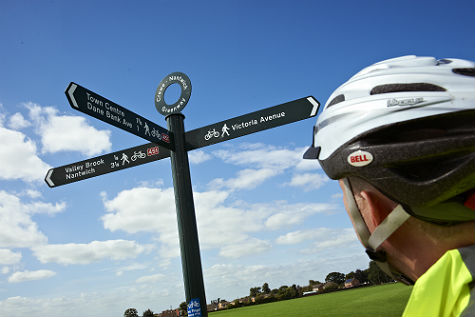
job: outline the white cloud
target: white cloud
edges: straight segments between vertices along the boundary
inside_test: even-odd
[[[38,198],[42,196],[41,192],[40,192],[36,190],[28,189],[25,193],[28,197],[33,198],[33,199]]]
[[[176,231],[176,220],[175,201],[173,188],[164,189],[144,187],[139,187],[128,190],[122,190],[115,198],[108,200],[104,197],[104,205],[108,213],[102,217],[105,228],[112,231],[121,230],[131,233],[142,232],[153,232],[168,233]]]
[[[100,290],[86,290],[79,293],[69,292],[55,295],[46,293],[35,296],[28,297],[24,296],[3,296],[0,302],[0,316],[4,317],[37,316],[57,316],[66,317],[89,316],[122,316],[126,308],[135,306],[140,313],[150,307],[153,311],[160,311],[159,308],[163,309],[169,307],[169,303],[180,303],[183,299],[183,291],[175,288],[171,296],[166,288],[164,290],[164,281],[160,283],[154,284],[136,284],[115,288],[102,286]]]
[[[17,283],[29,281],[38,280],[49,278],[55,275],[56,275],[56,273],[52,271],[48,270],[38,270],[36,271],[21,271],[13,273],[8,279],[9,284],[10,283]]]
[[[315,229],[290,232],[284,235],[279,236],[276,240],[276,244],[289,245],[298,244],[304,242],[310,242],[311,246],[304,249],[302,252],[311,254],[312,253],[316,253],[322,250],[326,249],[339,248],[347,246],[351,243],[357,244],[358,240],[353,228],[317,228]]]
[[[162,259],[171,258],[179,256],[179,239],[177,229],[177,223],[173,192],[172,188],[165,189],[139,187],[121,192],[111,200],[104,200],[104,205],[109,213],[103,216],[104,227],[112,231],[121,230],[131,233],[142,232],[153,232],[157,234],[157,241],[161,244],[160,253]],[[256,207],[246,211],[242,209],[225,205],[229,193],[222,191],[211,191],[202,193],[194,192],[196,214],[202,249],[217,248],[223,250],[229,246],[236,249],[235,244],[244,243],[250,239],[248,233],[256,231],[263,228],[263,218],[268,212],[257,212]],[[234,253],[228,250],[221,253],[226,256]],[[241,226],[236,226],[237,222]]]
[[[220,178],[214,180],[210,182],[209,187],[213,189],[222,189],[224,188],[232,191],[237,190],[247,190],[255,188],[270,178],[281,173],[282,172],[276,169],[263,168],[258,170],[252,169],[246,169],[239,171],[237,177],[225,180]]]
[[[302,203],[290,205],[283,203],[276,209],[280,211],[268,217],[265,223],[266,227],[273,230],[276,230],[283,227],[290,226],[302,223],[306,218],[312,215],[319,213],[333,213],[336,207],[336,206],[329,204],[307,203]]]
[[[270,249],[272,245],[267,241],[262,240],[255,238],[250,238],[245,241],[228,245],[222,248],[219,253],[221,256],[231,258],[239,258],[245,256],[262,253]]]
[[[209,187],[215,189],[224,189],[233,190],[252,189],[260,185],[265,181],[284,172],[289,169],[293,169],[298,172],[287,185],[298,187],[303,187],[307,190],[313,190],[322,186],[329,179],[324,174],[310,173],[301,174],[302,171],[315,170],[320,167],[314,160],[310,161],[302,158],[305,148],[300,148],[290,149],[262,144],[242,144],[236,148],[213,151],[213,155],[221,159],[226,163],[241,166],[252,167],[239,171],[237,177],[228,179],[218,178],[210,182]]]
[[[107,241],[93,241],[87,244],[77,244],[73,243],[65,244],[54,244],[38,246],[32,248],[34,254],[41,263],[56,263],[65,265],[76,264],[88,264],[106,259],[117,260],[123,260],[137,257],[140,254],[147,250],[148,247],[137,244],[135,241],[119,240],[109,240]]]
[[[136,283],[154,283],[159,281],[166,277],[164,276],[166,275],[159,273],[151,275],[139,277],[136,281]]]
[[[345,228],[338,230],[334,230],[326,239],[317,241],[314,244],[313,248],[305,250],[306,252],[311,253],[325,249],[337,248],[342,246],[346,246],[351,243],[358,244],[358,239],[355,232],[353,228]]]
[[[39,231],[37,224],[31,219],[30,210],[31,206],[23,204],[18,197],[15,196],[4,191],[0,191],[0,247],[29,247],[46,243],[47,239],[45,235]]]
[[[22,254],[18,252],[12,252],[11,250],[5,249],[0,249],[0,265],[11,265],[19,263],[22,257]]]
[[[319,188],[325,184],[329,179],[328,177],[322,174],[316,173],[306,173],[302,174],[294,174],[289,184],[287,185],[291,186],[296,187],[301,187],[306,191],[314,190]]]
[[[25,128],[31,126],[31,123],[25,119],[21,113],[18,112],[16,113],[10,117],[8,125],[10,128],[15,130]]]
[[[211,192],[195,193],[196,208],[198,227],[200,235],[200,242],[203,248],[218,248],[222,250],[232,245],[246,243],[250,238],[250,234],[264,229],[262,222],[270,211],[268,207],[252,205],[240,206],[231,206],[227,201],[229,193],[222,191],[209,191]]]
[[[212,191],[194,193],[195,206],[201,249],[218,249],[221,256],[235,258],[252,253],[263,253],[271,247],[270,243],[254,236],[264,230],[275,230],[285,226],[290,226],[300,223],[310,216],[317,213],[332,213],[336,206],[328,204],[309,204],[305,203],[291,204],[284,201],[258,204],[232,203],[228,201],[230,192],[216,190]],[[103,193],[104,204],[108,213],[102,217],[105,228],[112,231],[121,230],[129,233],[146,232],[156,233],[161,258],[165,264],[167,259],[179,256],[179,242],[173,192],[172,188],[162,189],[158,188],[138,187],[120,192],[109,201]]]
[[[37,149],[35,143],[29,139],[21,132],[10,130],[0,126],[0,163],[0,179],[20,179],[26,181],[34,181],[43,180],[50,166],[41,160],[37,155]]]
[[[130,265],[122,267],[118,269],[117,268],[116,274],[117,276],[121,276],[125,273],[124,272],[140,270],[143,270],[147,268],[147,265],[140,263],[135,263]]]
[[[301,149],[294,150],[262,144],[242,144],[238,147],[236,147],[229,150],[218,150],[213,152],[215,156],[221,158],[224,162],[241,166],[253,166],[254,168],[275,169],[286,169],[295,166],[302,160]]]
[[[50,107],[42,107],[33,103],[29,103],[25,105],[29,110],[29,117],[34,122],[37,132],[41,138],[43,153],[53,153],[61,151],[77,151],[86,155],[96,155],[111,149],[110,134],[112,133],[108,130],[98,130],[87,123],[85,117],[75,116],[58,115],[58,111],[54,108]]]
[[[121,191],[115,198],[108,200],[103,194],[103,203],[108,213],[102,217],[104,228],[113,231],[121,230],[129,233],[146,232],[151,232],[157,235],[157,241],[161,244],[159,248],[162,264],[168,263],[167,259],[179,256],[179,239],[177,229],[177,225],[174,194],[173,188],[162,189],[158,188],[141,187]]]
[[[53,215],[57,213],[59,213],[65,210],[66,206],[65,202],[56,203],[54,204],[37,201],[32,203],[23,205],[27,211],[32,214],[44,214]]]
[[[207,153],[202,150],[195,150],[188,153],[190,163],[193,164],[198,164],[202,163],[211,159],[212,157],[211,155]]]
[[[312,242],[317,239],[326,239],[329,237],[333,238],[333,234],[335,231],[335,229],[325,228],[314,228],[316,229],[304,230],[299,230],[287,233],[287,234],[279,236],[275,241],[279,244],[288,245],[297,244],[306,241],[310,241]],[[336,229],[339,231],[340,229]]]

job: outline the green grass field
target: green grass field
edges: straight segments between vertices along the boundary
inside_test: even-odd
[[[211,313],[210,317],[280,317],[289,316],[308,317],[313,316],[320,317],[333,316],[354,317],[369,316],[382,316],[386,317],[401,316],[412,289],[413,288],[397,283],[378,286],[360,288],[319,295],[272,303],[245,307],[234,309],[220,311]]]

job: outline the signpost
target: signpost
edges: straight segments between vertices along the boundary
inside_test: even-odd
[[[47,173],[45,180],[49,187],[54,187],[169,157],[171,161],[182,263],[186,300],[188,307],[188,316],[207,317],[206,303],[194,204],[188,157],[188,151],[225,141],[249,134],[287,124],[315,116],[318,112],[319,102],[311,96],[226,120],[187,132],[184,128],[184,115],[180,113],[186,105],[191,95],[191,80],[183,73],[176,72],[169,75],[160,82],[155,95],[155,105],[158,111],[166,117],[168,130],[74,83],[70,84],[66,91],[67,98],[73,108],[139,136],[151,142],[143,145],[119,151],[71,164],[51,169]],[[177,102],[171,105],[166,104],[164,97],[166,89],[175,83],[181,86],[181,94]]]

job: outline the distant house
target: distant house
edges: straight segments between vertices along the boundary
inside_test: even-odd
[[[346,280],[344,285],[346,289],[347,288],[350,288],[360,286],[360,283],[358,279],[354,278]]]
[[[218,310],[225,309],[228,307],[229,304],[230,303],[224,300],[223,300],[219,302],[218,306]]]
[[[316,292],[320,292],[323,291],[324,287],[324,284],[320,283],[320,284],[315,285],[312,290]]]
[[[173,310],[166,310],[161,312],[163,313],[158,314],[154,314],[154,316],[158,315],[160,317],[176,317],[183,316],[182,311],[179,309],[175,309]]]
[[[213,300],[212,299],[211,304],[207,305],[207,311],[209,312],[225,309],[232,303],[227,302],[226,300],[222,300],[218,298],[217,300]]]

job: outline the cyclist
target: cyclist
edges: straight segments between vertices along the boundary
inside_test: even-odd
[[[366,249],[367,254],[390,276],[407,284],[415,284],[403,316],[474,316],[475,238],[474,213],[475,195],[475,83],[473,62],[459,59],[436,59],[432,57],[405,56],[377,63],[362,70],[337,89],[330,97],[316,123],[313,144],[303,156],[308,159],[318,159],[325,173],[332,179],[338,179],[344,195],[344,203],[359,239]]]

